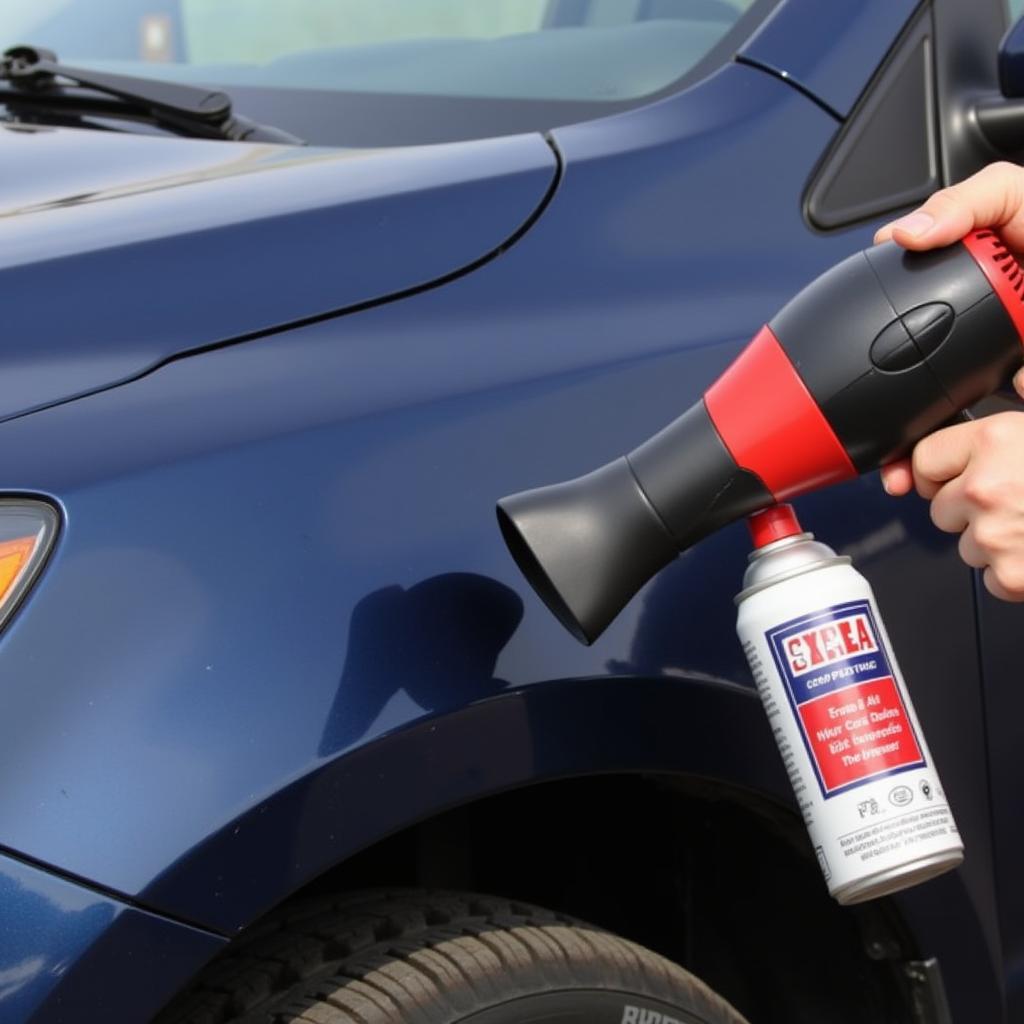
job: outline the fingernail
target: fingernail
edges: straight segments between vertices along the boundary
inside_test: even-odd
[[[916,237],[924,234],[934,226],[935,220],[933,216],[923,211],[916,211],[894,222],[892,226],[894,231],[899,230]]]
[[[891,495],[892,493],[890,486],[886,478],[882,477],[881,481],[883,489],[887,494]]]

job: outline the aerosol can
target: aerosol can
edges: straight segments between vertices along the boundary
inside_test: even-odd
[[[868,581],[843,557],[802,530],[790,505],[777,505],[757,513],[748,519],[755,544],[739,595],[737,630],[830,892],[842,905],[856,903],[907,888],[961,864],[963,846]]]

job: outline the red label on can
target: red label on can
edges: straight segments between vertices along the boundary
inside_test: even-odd
[[[784,623],[766,634],[823,793],[825,797],[880,776],[923,766],[925,761],[868,602],[858,601],[834,606]]]
[[[921,762],[922,755],[894,679],[889,676],[868,682],[854,684],[799,705],[798,712],[825,789],[831,791],[874,775]]]

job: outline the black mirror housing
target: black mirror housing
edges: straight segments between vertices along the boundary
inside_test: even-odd
[[[998,54],[998,71],[1000,87],[1003,96],[1009,98],[1024,97],[1024,15],[1009,27],[1000,43]]]

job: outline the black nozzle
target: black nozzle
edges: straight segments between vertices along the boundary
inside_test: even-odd
[[[699,403],[634,451],[582,477],[503,498],[496,509],[503,536],[521,571],[558,620],[580,641],[590,644],[598,637],[636,592],[680,552],[721,525],[773,502],[771,495],[756,477],[738,468],[715,430],[703,402]]]
[[[652,576],[676,556],[678,548],[644,494],[624,456],[584,476],[569,481],[509,496],[498,502],[497,513],[503,536],[521,571],[557,619],[581,642],[591,644],[614,618],[633,594]]]

